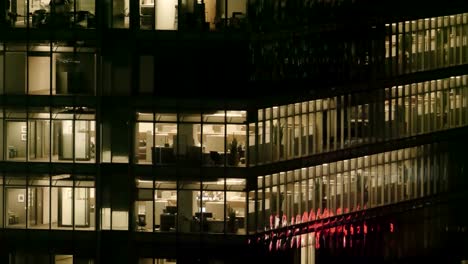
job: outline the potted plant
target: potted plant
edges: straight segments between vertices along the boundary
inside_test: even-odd
[[[236,212],[233,208],[229,207],[228,208],[228,213],[227,232],[230,233],[237,233],[239,227],[239,223],[236,217]]]
[[[229,158],[229,165],[236,166],[238,165],[239,160],[238,147],[238,143],[236,137],[233,137],[233,139],[230,144],[229,149],[230,153]]]

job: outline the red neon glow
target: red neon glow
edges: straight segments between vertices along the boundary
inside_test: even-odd
[[[304,223],[309,221],[308,218],[308,213],[306,212],[304,212],[302,218],[302,222]]]
[[[287,225],[287,217],[285,213],[282,218],[282,227],[288,226]]]
[[[390,232],[394,233],[392,232],[394,232],[394,227],[393,223],[390,223]]]
[[[318,232],[316,232],[315,241],[315,248],[318,249],[320,248],[320,231]]]
[[[329,215],[328,210],[329,209],[325,208],[322,215],[322,218],[327,218],[328,216]]]
[[[363,226],[363,230],[364,234],[367,234],[368,230],[367,224],[364,222]]]

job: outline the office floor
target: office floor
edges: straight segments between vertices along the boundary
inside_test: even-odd
[[[28,226],[28,229],[41,229],[45,230],[49,229],[49,224],[42,224],[38,225],[32,225]],[[62,230],[72,230],[72,227],[70,227],[58,226],[57,223],[52,223],[51,228],[51,229]],[[18,229],[26,229],[25,224],[20,224],[14,224],[5,226],[5,228]],[[91,231],[95,230],[95,227],[75,227],[75,230],[78,230]]]
[[[69,163],[74,161],[71,159],[60,159],[59,160],[58,155],[53,155],[51,161],[54,162],[60,162]],[[39,158],[32,158],[30,157],[28,161],[33,162],[49,162],[49,157]],[[24,162],[26,161],[26,157],[16,157],[14,158],[7,158],[7,161],[13,161]],[[76,162],[83,163],[92,163],[96,161],[94,159],[90,159],[88,160],[76,160]]]

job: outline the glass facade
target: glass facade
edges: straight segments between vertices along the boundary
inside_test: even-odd
[[[371,92],[349,94],[285,105],[276,106],[258,110],[258,122],[249,124],[249,160],[251,165],[269,163],[297,158],[344,149],[351,147],[406,137],[464,126],[468,123],[467,115],[468,97],[468,75],[461,75],[448,78],[395,86]]]
[[[448,157],[437,144],[432,144],[397,150],[313,166],[291,171],[286,171],[258,177],[258,186],[256,202],[259,209],[257,213],[258,223],[257,230],[262,231],[276,228],[296,223],[296,219],[302,220],[305,213],[309,221],[341,214],[428,196],[447,191],[448,182],[447,167]]]
[[[386,25],[386,39],[385,43],[386,71],[387,75],[396,75],[458,65],[468,62],[468,13],[419,19],[389,24]]]
[[[225,166],[246,167],[247,128],[244,123],[247,117],[246,111],[220,111],[216,110],[208,113],[152,113],[137,112],[135,132],[135,163],[141,164],[172,165],[178,164],[210,166]]]
[[[344,0],[282,1],[236,0],[7,0],[0,10],[5,12],[0,28],[9,32],[0,36],[0,214],[1,242],[11,242],[4,251],[0,250],[0,263],[95,263],[119,263],[121,256],[127,256],[130,263],[202,263],[202,258],[172,258],[189,247],[216,253],[218,245],[241,255],[237,248],[253,235],[273,234],[280,228],[354,212],[359,212],[449,193],[463,180],[453,179],[467,171],[452,145],[465,144],[459,131],[468,126],[468,14],[466,9],[425,15],[374,19],[348,27],[344,22],[322,26],[358,1]],[[322,235],[311,233],[292,236],[302,247],[301,263],[312,263]],[[30,234],[54,234],[47,240],[38,235],[38,252],[23,252],[19,241],[27,240]],[[291,29],[320,21],[321,26]],[[276,27],[286,30],[269,35]],[[276,87],[280,87],[282,94],[272,94]],[[214,255],[209,263],[219,263]]]
[[[191,181],[179,181],[178,184],[174,181],[156,181],[137,179],[137,200],[135,205],[136,227],[136,231],[151,232],[197,232],[218,233],[245,234],[246,213],[247,209],[246,204],[247,199],[245,195],[245,179],[237,179],[231,178],[223,179],[221,178],[215,181],[205,181],[201,182]]]
[[[31,174],[26,176],[19,174],[4,174],[2,178],[2,216],[2,227],[12,229],[47,229],[70,230],[78,230],[87,231],[96,230],[95,217],[95,210],[96,206],[95,195],[95,177],[86,175],[72,175],[68,174],[52,175],[37,175]]]
[[[94,28],[96,27],[95,11],[95,0],[77,0],[73,1],[65,0],[54,0],[50,1],[42,0],[9,0],[7,7],[8,21],[11,27],[17,27],[39,28],[62,29],[79,28],[83,29]]]
[[[5,136],[3,155],[5,161],[57,162],[95,163],[96,139],[95,110],[87,107],[59,107],[55,108],[45,107],[30,107],[27,112],[22,109],[16,108],[5,108],[3,114],[5,118],[0,120],[3,129],[1,133]]]
[[[70,46],[63,42],[50,42],[36,43],[33,42],[29,43],[4,43],[5,51],[0,50],[0,59],[2,70],[0,81],[2,81],[2,94],[23,95],[23,94],[38,95],[95,95],[96,85],[96,54],[95,47],[74,46]]]

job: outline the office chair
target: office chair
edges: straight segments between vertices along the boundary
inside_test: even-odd
[[[147,226],[146,219],[146,215],[142,214],[140,214],[139,213],[138,218],[137,224],[138,228],[137,230],[141,231],[145,230],[146,224]]]
[[[221,163],[221,155],[216,151],[210,151],[210,157],[212,161],[213,161],[215,165],[220,165]]]

